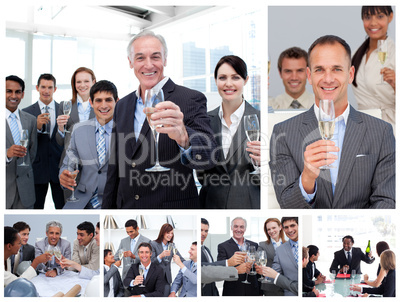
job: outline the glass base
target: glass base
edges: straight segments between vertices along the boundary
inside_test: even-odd
[[[242,281],[242,283],[247,284],[251,284],[249,281],[245,280],[246,281]]]
[[[140,287],[146,287],[142,284],[140,285],[138,286]]]
[[[257,273],[253,271],[248,274],[250,275],[256,275]]]
[[[252,175],[256,174],[260,174],[260,167],[257,167],[257,169],[256,167],[254,171],[249,173],[250,174],[254,174]]]
[[[17,166],[29,166],[29,164],[23,163],[22,163]]]
[[[170,168],[168,168],[164,167],[159,164],[155,164],[153,167],[145,169],[146,172],[161,172],[170,171]]]
[[[73,197],[69,197],[71,198],[67,198],[66,201],[72,202],[76,202],[79,201],[79,198]]]

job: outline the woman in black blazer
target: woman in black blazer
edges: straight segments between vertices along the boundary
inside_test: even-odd
[[[218,163],[214,168],[203,171],[197,171],[198,178],[202,186],[199,197],[202,208],[239,209],[260,209],[260,176],[256,174],[249,174],[255,170],[252,160],[258,165],[260,160],[260,141],[248,142],[245,132],[243,118],[247,115],[256,114],[259,120],[259,111],[251,106],[243,97],[243,88],[248,83],[247,66],[242,59],[233,55],[222,57],[216,66],[214,73],[215,80],[222,102],[219,107],[209,112],[210,122],[218,146],[214,153]]]
[[[366,297],[370,294],[381,295],[384,297],[395,297],[395,276],[396,260],[394,252],[387,250],[381,253],[380,260],[381,270],[385,271],[386,276],[379,287],[367,288],[361,288],[355,285],[351,287],[352,290],[357,291],[361,291]]]

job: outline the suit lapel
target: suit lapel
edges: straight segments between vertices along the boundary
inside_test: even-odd
[[[96,121],[94,120],[89,121],[92,122],[86,127],[87,139],[87,147],[89,151],[90,149],[91,156],[90,158],[95,158],[99,168],[99,160],[97,152],[96,130]],[[95,145],[94,143],[95,141]]]
[[[58,115],[59,108],[60,104],[55,101],[54,100],[55,108],[55,119],[56,119],[55,123],[51,137],[52,140],[56,135],[56,134],[58,131],[57,119]]]
[[[227,173],[226,162],[223,151],[222,146],[222,125],[221,121],[219,117],[219,107],[209,113],[211,129],[212,129],[217,143],[217,146],[219,146],[218,151],[218,162],[222,164],[215,167],[218,169],[220,166],[224,169],[225,173]]]
[[[342,202],[340,198],[345,188],[352,170],[361,144],[366,131],[366,127],[363,122],[360,115],[354,108],[350,107],[350,111],[346,129],[345,134],[342,150],[340,163],[338,172],[337,183],[334,196],[334,207],[338,202]]]
[[[297,162],[304,162],[304,152],[307,146],[312,143],[318,140],[322,139],[318,127],[318,121],[315,115],[314,110],[314,104],[306,113],[302,122],[300,129],[300,134],[304,139],[302,143],[301,149],[298,155],[299,157]],[[322,194],[320,194],[321,206],[323,201],[328,204],[328,206],[332,208],[333,193],[332,190],[331,178],[329,169],[322,169],[317,180],[318,186],[322,187]]]

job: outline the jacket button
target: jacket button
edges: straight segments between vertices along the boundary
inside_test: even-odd
[[[139,200],[140,196],[138,195],[136,195],[134,196],[135,200]]]
[[[133,161],[131,165],[133,169],[134,168],[136,167],[136,163],[134,162]]]
[[[200,154],[196,154],[195,156],[196,160],[201,160],[202,158],[202,156]]]
[[[100,170],[98,170],[98,174],[101,174],[103,172]]]

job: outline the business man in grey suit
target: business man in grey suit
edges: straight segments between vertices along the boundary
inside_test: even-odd
[[[282,208],[395,208],[395,140],[391,124],[356,111],[348,102],[347,87],[353,81],[355,68],[351,65],[351,53],[349,45],[337,36],[323,36],[315,41],[309,48],[309,66],[306,70],[315,95],[315,104],[310,110],[284,122],[275,125],[270,146],[270,168],[277,199]],[[333,100],[336,120],[333,140],[322,140],[318,128],[319,100]],[[328,169],[319,169],[326,164],[333,164],[336,168]]]
[[[285,233],[289,240],[277,248],[272,268],[279,273],[284,275],[286,277],[291,281],[298,281],[298,217],[284,217],[280,220]],[[291,296],[298,295],[288,290],[284,290],[284,296]]]
[[[114,255],[115,260],[119,260],[119,251],[122,250],[124,251],[122,262],[123,261],[122,279],[124,280],[129,269],[132,264],[139,262],[138,255],[138,246],[143,242],[149,243],[152,241],[139,233],[139,228],[136,220],[132,219],[126,221],[125,225],[126,233],[129,235],[121,240],[115,256]]]
[[[95,229],[94,225],[90,222],[84,221],[77,226],[77,238],[78,239],[74,240],[73,249],[72,260],[85,267],[92,270],[99,270],[99,247],[97,244],[95,237]]]
[[[63,227],[61,223],[57,221],[51,221],[46,224],[46,237],[43,239],[35,243],[35,257],[36,257],[47,252],[50,247],[57,247],[61,250],[61,254],[64,258],[71,259],[71,246],[69,241],[64,239],[60,238],[63,230]],[[40,272],[45,272],[47,277],[54,277],[63,273],[64,269],[55,260],[54,254],[46,267],[44,263],[38,264],[37,270]]]
[[[118,268],[121,264],[121,260],[115,260],[111,250],[106,248],[104,251],[104,297],[124,297],[124,289],[123,284]]]
[[[22,79],[14,75],[6,77],[6,171],[6,209],[29,209],[33,208],[35,201],[35,195],[34,178],[32,164],[36,156],[37,144],[36,118],[30,114],[17,109],[24,96],[25,83]],[[23,129],[28,130],[29,140],[27,148],[20,146],[20,131]],[[23,162],[25,154],[28,154],[25,159],[27,166],[19,166]],[[12,134],[11,129],[16,129]],[[13,136],[16,136],[16,143]]]
[[[189,252],[190,260],[182,262],[177,254],[173,256],[173,260],[180,268],[178,273],[172,284],[169,297],[176,297],[177,292],[180,290],[180,294],[179,297],[197,297],[197,243],[195,240],[190,248]]]
[[[74,158],[81,163],[80,176],[75,194],[78,201],[72,202],[68,200],[63,209],[94,209],[101,208],[103,197],[103,192],[106,182],[109,159],[111,136],[113,125],[113,114],[115,105],[118,98],[117,90],[114,84],[108,81],[104,80],[96,83],[91,87],[90,94],[90,103],[95,113],[96,118],[76,124],[72,132],[72,136],[67,150],[67,156],[65,156],[59,174],[60,183],[62,187],[70,190],[74,190],[76,182],[71,173],[74,169],[70,158]]]
[[[28,243],[30,230],[31,230],[30,226],[26,223],[22,221],[21,221],[14,223],[13,228],[17,230],[20,236],[22,245],[19,251],[19,256],[13,255],[11,256],[12,272],[16,272],[16,270],[19,264],[24,261],[29,261],[32,263],[35,257],[35,247],[29,244]]]

